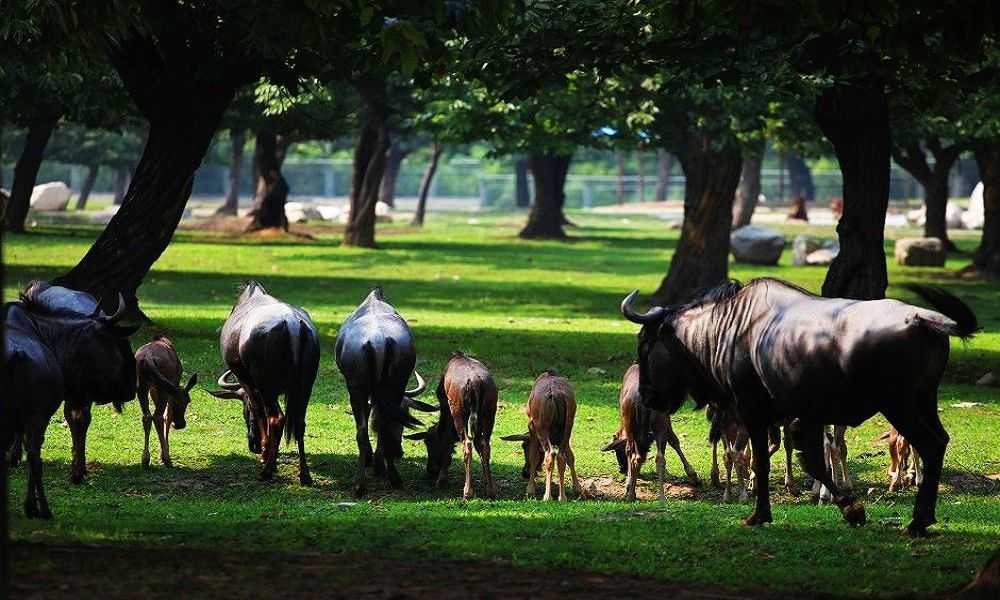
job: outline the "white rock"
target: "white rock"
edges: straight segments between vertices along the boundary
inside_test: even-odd
[[[94,213],[90,217],[90,222],[94,224],[103,225],[107,225],[115,215],[120,207],[117,205],[112,205]]]
[[[821,266],[830,265],[839,253],[839,246],[833,247],[824,247],[808,254],[806,258],[806,264],[812,266]]]
[[[803,234],[798,234],[793,241],[793,264],[796,266],[802,266],[807,264],[807,256],[812,253],[818,250],[822,247],[819,240]]]
[[[291,223],[302,223],[312,220],[316,220],[320,221],[324,219],[322,214],[314,205],[301,202],[287,202],[285,206],[285,213],[287,220]]]
[[[901,238],[896,241],[894,254],[897,264],[908,266],[945,266],[946,252],[940,240],[936,238]]]
[[[336,206],[319,204],[314,206],[319,212],[324,220],[334,221],[338,220],[343,212],[342,209]]]
[[[923,206],[919,208],[911,210],[906,213],[907,219],[911,224],[920,227],[924,226],[926,219],[926,207]]]
[[[605,369],[598,367],[592,367],[587,370],[588,374],[595,375],[604,375],[607,373]]]
[[[30,205],[33,210],[40,211],[65,211],[71,195],[71,189],[63,182],[52,182],[38,185],[33,188],[30,200]]]
[[[895,214],[891,213],[886,215],[885,225],[889,227],[903,227],[908,225],[907,216],[903,214]]]
[[[751,225],[740,228],[732,232],[730,241],[732,253],[737,262],[765,265],[777,265],[785,244],[785,240],[781,233],[772,229]]]
[[[981,181],[975,188],[970,196],[969,207],[962,215],[962,223],[965,228],[970,229],[982,229],[984,222],[984,210],[983,191],[984,187]]]
[[[958,204],[952,201],[949,201],[946,206],[946,226],[950,229],[957,229],[962,228],[963,224],[962,216],[964,211]]]
[[[392,207],[384,202],[380,201],[376,203],[375,211],[376,217],[386,217],[391,216],[392,211]]]

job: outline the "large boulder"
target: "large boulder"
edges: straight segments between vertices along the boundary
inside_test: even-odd
[[[300,202],[287,202],[285,206],[285,214],[289,223],[302,223],[313,220],[318,221],[324,220],[324,216],[319,209],[311,204]]]
[[[952,201],[948,201],[946,207],[946,225],[948,229],[959,229],[963,227],[962,215],[964,211],[958,204]]]
[[[821,241],[804,234],[799,234],[794,238],[792,247],[793,253],[793,265],[798,266],[802,266],[807,264],[807,256],[812,253],[820,249],[822,246]]]
[[[806,264],[810,266],[825,266],[830,265],[839,253],[839,243],[835,242],[826,243],[822,248],[809,253],[806,257]]]
[[[38,211],[62,211],[66,210],[70,198],[71,192],[70,188],[63,182],[52,182],[36,185],[33,189],[30,200],[30,205],[33,210]]]
[[[974,189],[970,196],[969,207],[962,215],[962,223],[965,228],[970,229],[982,229],[985,217],[984,210],[983,191],[984,187],[981,181]]]
[[[937,267],[944,266],[946,257],[946,251],[940,240],[936,238],[899,238],[895,244],[895,256],[897,264],[908,266],[928,266]]]
[[[338,221],[341,215],[344,211],[338,206],[322,204],[315,205],[315,209],[319,212],[324,220],[333,221]]]
[[[730,241],[732,254],[737,262],[762,265],[777,265],[785,245],[785,240],[781,233],[769,228],[750,225],[746,225],[732,232]]]

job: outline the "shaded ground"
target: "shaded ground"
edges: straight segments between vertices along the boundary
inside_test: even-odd
[[[560,569],[546,572],[513,567],[500,561],[484,562],[445,561],[425,562],[404,562],[371,557],[318,553],[255,553],[78,545],[17,544],[13,545],[13,598],[180,598],[196,596],[200,598],[328,598],[335,597],[393,599],[434,597],[442,600],[465,598],[660,598],[699,599],[800,598],[801,594],[779,594],[763,589],[734,590],[721,587],[684,585],[648,578],[617,576]],[[813,598],[837,598],[831,595],[808,594]]]

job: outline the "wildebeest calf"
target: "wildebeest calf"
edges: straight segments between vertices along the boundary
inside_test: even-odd
[[[665,459],[665,450],[667,443],[675,450],[691,482],[696,485],[699,481],[696,473],[682,453],[678,439],[672,428],[670,417],[665,413],[648,409],[640,401],[638,386],[639,380],[639,369],[637,364],[633,364],[625,371],[619,398],[619,407],[621,422],[613,440],[602,450],[615,452],[621,473],[626,474],[626,486],[625,499],[633,502],[636,498],[636,482],[642,466],[647,458],[650,447],[655,441],[657,448],[656,464],[658,483],[658,498],[665,501],[664,480],[666,474]]]
[[[474,446],[480,457],[487,497],[495,498],[497,492],[490,465],[490,440],[495,420],[498,396],[497,387],[485,365],[481,362],[460,352],[454,352],[445,368],[437,388],[440,411],[439,422],[424,432],[404,436],[410,439],[423,439],[427,449],[427,473],[429,478],[436,479],[438,487],[444,487],[455,443],[462,443],[465,472],[463,496],[467,500],[473,497],[472,476],[472,455]]]
[[[827,426],[824,431],[823,442],[823,455],[826,470],[834,483],[844,489],[849,490],[853,488],[847,468],[846,426]],[[833,495],[830,489],[818,481],[814,481],[812,489],[812,495],[814,502],[832,502]]]
[[[197,373],[192,374],[184,387],[180,387],[182,366],[173,343],[169,338],[162,336],[155,336],[152,341],[139,348],[135,354],[138,389],[144,432],[144,448],[142,456],[142,466],[147,469],[150,463],[149,442],[151,425],[155,423],[160,449],[161,462],[167,467],[172,466],[169,450],[169,433],[171,426],[178,431],[186,427],[185,411],[190,401],[190,392],[197,381]],[[149,404],[150,394],[154,404],[154,412],[150,415]]]
[[[564,476],[567,464],[570,469],[574,493],[580,494],[581,490],[575,469],[575,459],[570,445],[570,441],[576,410],[575,393],[570,383],[551,370],[544,370],[535,381],[525,409],[528,417],[528,429],[527,433],[502,437],[507,441],[521,441],[525,459],[522,475],[528,480],[526,493],[528,497],[535,497],[535,477],[543,460],[546,472],[544,500],[552,500],[551,490],[553,463],[558,462],[559,489],[558,496],[560,501],[565,501]]]
[[[890,465],[888,473],[890,477],[889,491],[893,492],[902,487],[910,485],[919,485],[923,480],[923,471],[919,454],[913,449],[908,441],[893,426],[879,438],[879,441],[888,440],[890,456]],[[913,459],[911,464],[910,458],[911,454]]]
[[[712,447],[712,456],[711,479],[713,486],[720,486],[720,479],[717,452],[720,441],[723,446],[723,459],[727,474],[722,501],[728,503],[732,484],[732,471],[736,471],[740,493],[739,502],[744,502],[748,501],[747,485],[750,477],[751,453],[749,445],[749,437],[746,427],[733,416],[725,411],[709,406],[706,412],[707,417],[711,423],[709,437]]]

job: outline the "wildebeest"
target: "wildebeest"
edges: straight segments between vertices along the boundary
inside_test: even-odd
[[[823,440],[824,464],[834,483],[842,488],[849,490],[853,488],[847,468],[846,426],[825,426]],[[814,503],[832,502],[833,496],[831,491],[819,481],[814,481],[811,493]]]
[[[319,366],[320,348],[317,331],[306,311],[281,301],[270,295],[260,283],[250,280],[243,286],[235,304],[221,331],[220,346],[222,357],[229,370],[218,379],[223,390],[209,392],[217,397],[238,399],[242,402],[250,452],[261,453],[262,469],[259,476],[261,480],[271,480],[276,469],[277,454],[283,430],[286,442],[294,437],[297,443],[299,463],[299,480],[302,485],[311,485],[312,481],[305,456],[304,441],[306,412]],[[285,394],[285,413],[281,411],[277,398]]]
[[[728,503],[732,486],[732,472],[736,470],[740,502],[746,502],[748,498],[747,488],[751,474],[751,461],[752,453],[749,447],[749,435],[746,427],[727,410],[716,408],[710,405],[705,413],[710,423],[709,440],[712,446],[712,463],[710,477],[713,486],[721,485],[718,464],[718,447],[721,442],[723,449],[723,463],[726,470],[726,476],[722,501]]]
[[[504,436],[503,441],[521,441],[525,462],[521,475],[528,480],[526,495],[532,499],[535,494],[535,478],[543,461],[546,470],[544,500],[551,500],[551,487],[554,462],[558,462],[558,499],[565,502],[564,478],[565,468],[569,465],[574,493],[580,494],[581,490],[575,469],[575,459],[570,443],[576,408],[575,393],[569,381],[550,370],[545,370],[537,378],[530,393],[525,409],[528,419],[528,431],[523,434]]]
[[[124,309],[124,301],[119,297],[119,310],[109,316],[101,311],[96,300],[91,298],[93,310],[90,314],[82,314],[46,300],[60,295],[60,290],[75,294],[83,293],[41,283],[30,286],[17,301],[3,306],[5,382],[7,386],[0,424],[0,449],[11,452],[12,462],[20,459],[22,441],[27,454],[29,474],[25,510],[27,516],[48,518],[52,516],[43,490],[40,453],[48,423],[60,403],[64,404],[73,439],[72,482],[81,483],[85,472],[85,439],[92,403],[112,403],[117,410],[135,395],[134,358],[127,338],[138,328],[119,325]],[[49,290],[48,299],[40,299],[40,290]]]
[[[888,472],[890,479],[889,491],[893,492],[901,487],[911,485],[920,485],[924,478],[919,454],[915,449],[911,448],[910,444],[893,426],[878,438],[878,441],[888,441],[890,456],[890,466]]]
[[[624,374],[619,399],[620,426],[613,439],[603,450],[615,452],[620,472],[626,475],[625,501],[634,501],[636,497],[636,483],[641,468],[647,458],[650,447],[655,442],[657,447],[656,464],[658,483],[658,500],[665,501],[664,480],[666,472],[665,449],[668,443],[677,454],[690,481],[697,486],[699,482],[698,476],[681,451],[679,440],[673,430],[669,415],[658,411],[653,411],[642,404],[639,395],[639,366],[633,363]]]
[[[185,411],[190,401],[190,392],[197,381],[197,373],[191,374],[185,387],[180,386],[182,366],[173,343],[169,338],[162,336],[155,336],[152,341],[139,348],[135,353],[138,389],[144,434],[144,448],[142,456],[142,466],[148,469],[150,461],[149,444],[150,430],[154,423],[159,442],[161,462],[168,467],[172,466],[169,449],[169,433],[171,426],[178,431],[186,427]],[[149,408],[149,398],[151,394],[155,408],[151,415]]]
[[[473,445],[480,456],[486,494],[490,498],[495,498],[497,492],[490,465],[490,440],[497,410],[498,392],[496,385],[486,366],[481,361],[456,351],[451,356],[443,372],[436,392],[440,408],[439,421],[425,431],[405,436],[410,439],[424,440],[427,451],[427,474],[430,479],[436,479],[439,487],[444,487],[455,444],[462,444],[465,474],[463,497],[467,499],[473,498],[472,475]]]
[[[798,418],[792,433],[805,470],[832,491],[833,499],[849,522],[860,525],[865,520],[863,507],[831,480],[823,461],[824,424],[858,425],[880,411],[910,442],[924,459],[925,472],[907,532],[922,536],[935,520],[937,490],[948,436],[937,415],[937,389],[949,357],[949,336],[970,338],[979,327],[971,309],[954,296],[938,288],[915,286],[909,288],[941,312],[936,312],[891,299],[870,301],[819,298],[787,282],[766,278],[743,285],[732,281],[700,295],[696,300],[679,306],[656,306],[642,314],[632,308],[637,292],[630,293],[621,304],[624,317],[643,326],[639,334],[640,392],[644,403],[655,409],[676,412],[689,392],[697,403],[734,408],[749,430],[757,474],[756,508],[744,523],[754,525],[772,521],[768,492],[767,430],[770,425],[788,417]]]
[[[416,354],[412,334],[405,320],[384,298],[381,288],[375,288],[345,321],[338,333],[335,345],[335,361],[344,377],[356,426],[356,440],[359,451],[359,469],[355,492],[359,498],[367,492],[365,467],[373,464],[376,475],[385,473],[393,487],[398,488],[403,484],[394,462],[402,457],[402,428],[418,426],[420,422],[409,414],[410,407],[430,412],[438,408],[414,399],[426,389],[426,382],[415,372]],[[377,449],[373,454],[369,435],[369,417],[377,435]],[[412,373],[416,375],[418,386],[411,390],[404,389]]]

